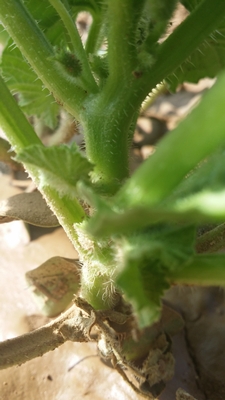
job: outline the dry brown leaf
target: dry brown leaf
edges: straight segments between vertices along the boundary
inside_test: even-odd
[[[5,227],[9,227],[13,224],[22,224],[21,220],[4,225],[0,225],[0,255],[1,253],[0,263],[0,340],[4,340],[25,333],[29,331],[27,317],[34,314],[41,313],[35,302],[32,295],[28,289],[28,284],[25,278],[25,273],[43,263],[50,257],[57,255],[62,256],[66,256],[70,258],[77,258],[77,253],[61,227],[50,233],[46,229],[46,234],[28,243],[22,238],[12,246],[12,235],[6,234]]]
[[[56,256],[50,258],[38,267],[26,273],[26,278],[39,306],[44,314],[50,317],[58,315],[66,309],[72,302],[74,293],[77,293],[80,287],[80,266],[77,260]]]
[[[22,220],[33,225],[47,227],[54,227],[59,225],[58,221],[56,217],[52,212],[45,201],[42,196],[38,191],[35,191],[31,193],[20,193],[0,202],[0,223],[10,222],[14,220]]]

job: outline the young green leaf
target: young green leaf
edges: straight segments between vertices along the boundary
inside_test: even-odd
[[[14,46],[12,40],[10,39],[8,44],[4,50],[2,56],[1,65],[1,69],[10,90],[18,95],[19,104],[23,111],[28,115],[36,115],[42,119],[46,125],[53,129],[57,126],[57,118],[59,111],[59,107],[55,100],[46,88],[44,89],[41,81],[37,77],[25,60],[18,48]]]
[[[194,252],[194,248],[195,228],[188,226],[184,227],[180,226],[158,226],[141,234],[118,240],[118,254],[121,255],[121,266],[117,279],[117,283],[125,293],[128,298],[132,303],[139,320],[140,326],[144,327],[151,324],[159,319],[161,308],[161,298],[164,292],[168,287],[168,277],[192,259]]]
[[[164,290],[168,287],[164,279],[163,275],[157,273],[157,267],[156,272],[153,276],[149,276],[145,277],[150,284],[147,291],[144,285],[144,279],[140,271],[139,264],[136,260],[129,259],[124,265],[122,270],[116,282],[125,294],[126,298],[130,301],[134,309],[134,311],[137,315],[140,328],[143,328],[147,326],[151,325],[155,322],[160,318],[160,313],[161,309],[160,300]]]
[[[150,206],[157,205],[169,195],[178,185],[189,171],[195,167],[200,161],[215,151],[221,146],[225,144],[225,136],[224,127],[225,123],[224,104],[225,72],[219,76],[217,81],[213,88],[205,95],[198,107],[194,109],[190,115],[178,125],[178,127],[161,141],[156,151],[150,158],[146,160],[125,184],[115,197],[115,204],[122,209],[130,208],[132,206]]]
[[[39,179],[41,187],[48,186],[56,189],[60,195],[67,194],[70,198],[76,195],[76,185],[79,180],[84,180],[88,179],[88,175],[92,169],[92,165],[88,161],[79,151],[75,143],[73,143],[70,147],[66,145],[54,146],[47,148],[40,145],[29,146],[23,151],[19,153],[16,159],[22,162],[38,167],[39,171]]]

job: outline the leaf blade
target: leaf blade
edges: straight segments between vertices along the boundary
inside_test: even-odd
[[[70,147],[66,145],[54,146],[48,148],[40,145],[34,145],[28,147],[17,155],[16,159],[24,163],[33,165],[39,168],[39,178],[41,186],[49,186],[55,188],[60,195],[66,194],[70,197],[76,196],[76,185],[79,180],[88,180],[89,176],[88,176],[92,169],[92,165],[79,151],[77,146],[74,142]]]

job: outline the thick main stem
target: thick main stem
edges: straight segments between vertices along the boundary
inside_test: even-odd
[[[108,187],[109,193],[115,191],[129,175],[128,166],[128,153],[129,145],[128,141],[129,131],[129,123],[126,118],[124,118],[126,111],[126,105],[120,107],[118,99],[113,99],[109,104],[107,104],[99,113],[100,101],[95,100],[95,104],[90,108],[90,112],[88,120],[84,125],[85,129],[84,131],[86,142],[86,147],[87,155],[90,160],[95,166],[95,180],[102,184],[104,186]]]
[[[217,0],[218,9],[216,9],[212,0],[205,0],[199,6],[161,46],[157,55],[155,64],[150,68],[142,70],[139,64],[140,76],[135,74],[135,68],[137,64],[137,53],[134,41],[134,34],[137,22],[133,21],[131,11],[135,4],[131,1],[126,2],[121,6],[118,1],[110,2],[108,13],[110,20],[110,26],[108,39],[109,76],[100,95],[89,104],[90,111],[85,131],[87,153],[90,159],[96,166],[96,176],[107,183],[112,179],[118,188],[128,175],[128,164],[127,160],[128,154],[129,130],[135,113],[150,90],[171,73],[186,59],[219,24],[225,14],[225,3],[221,0]],[[142,8],[142,1],[133,14],[138,18]],[[115,25],[113,19],[117,15],[117,24]],[[123,20],[129,21],[126,25]],[[120,14],[117,13],[120,6]]]

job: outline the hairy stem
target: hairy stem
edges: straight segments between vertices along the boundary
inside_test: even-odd
[[[85,46],[85,50],[87,54],[87,55],[92,54],[96,54],[100,47],[101,43],[99,39],[101,39],[100,35],[102,26],[102,18],[101,14],[95,13],[91,16],[93,17],[93,21],[90,28]]]
[[[120,96],[116,99],[112,98],[112,101],[101,110],[102,115],[101,115],[100,119],[98,110],[101,105],[101,97],[94,100],[89,112],[88,121],[84,123],[84,132],[86,144],[86,150],[88,158],[95,166],[95,175],[94,179],[106,187],[108,192],[114,192],[128,176],[128,131],[127,120],[123,123],[125,110],[118,107],[119,100],[123,97],[120,92]],[[108,116],[105,119],[104,115]]]
[[[144,163],[139,168],[130,179],[122,188],[118,195],[118,199],[121,205],[126,204],[126,206],[145,204],[149,207],[158,203],[171,193],[171,192],[180,182],[190,170],[196,166],[199,162],[225,143],[225,137],[224,128],[225,118],[223,108],[225,80],[225,74],[222,73],[213,88],[206,94],[197,108],[193,110],[189,117],[182,121],[176,129],[163,141],[159,145],[157,151]],[[212,136],[212,125],[214,129]]]
[[[217,0],[219,10],[215,10],[215,6],[213,0],[205,0],[199,6],[170,36],[159,48],[155,63],[149,68],[142,70],[140,76],[135,74],[135,67],[139,68],[135,43],[135,32],[143,4],[141,1],[136,8],[133,1],[125,1],[121,7],[121,2],[117,1],[109,2],[108,14],[109,18],[108,51],[109,76],[101,93],[89,105],[88,124],[84,124],[88,158],[96,165],[96,173],[102,181],[109,182],[111,178],[118,182],[117,187],[128,177],[127,149],[129,145],[130,128],[136,111],[148,93],[160,82],[177,68],[202,42],[218,25],[225,15],[225,3],[221,0]],[[108,116],[101,124],[99,116]],[[148,178],[145,183],[148,185]],[[155,167],[154,172],[153,177],[155,177]],[[151,48],[148,53],[151,54]]]
[[[125,0],[122,2],[118,0],[108,1],[109,34],[108,35],[108,50],[109,68],[110,80],[112,83],[119,78],[127,79],[137,61],[136,46],[136,31],[139,20],[145,1],[141,0],[137,1],[133,0]]]

